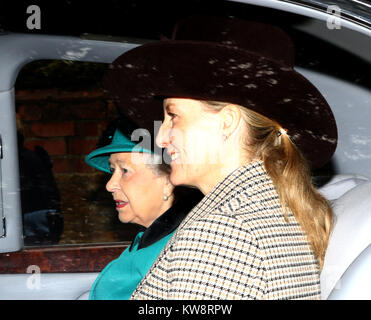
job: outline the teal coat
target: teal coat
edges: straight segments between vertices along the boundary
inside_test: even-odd
[[[139,242],[144,232],[140,232],[135,238],[131,247],[126,249],[120,256],[120,257],[107,265],[97,278],[94,283],[90,293],[90,300],[128,300],[135,289],[150,268],[160,252],[173,234],[173,232],[151,245],[142,249],[138,250]]]
[[[138,233],[130,246],[119,257],[108,264],[98,276],[91,289],[89,299],[92,300],[128,300],[135,289],[152,265],[181,222],[192,208],[200,201],[202,194],[193,191],[187,196],[183,197],[152,223],[150,227],[144,231]]]

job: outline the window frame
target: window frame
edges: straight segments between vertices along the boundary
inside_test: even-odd
[[[0,238],[0,253],[14,252],[23,249],[23,238],[22,217],[20,203],[20,194],[16,124],[15,107],[15,97],[14,84],[20,69],[29,62],[39,60],[68,60],[75,61],[109,63],[126,51],[138,46],[138,43],[104,41],[100,40],[80,39],[79,37],[8,33],[0,36],[0,45],[2,49],[0,53],[0,103],[2,110],[0,133],[3,143],[3,159],[1,159],[2,181],[1,180],[2,198],[0,205],[3,209],[5,236]]]

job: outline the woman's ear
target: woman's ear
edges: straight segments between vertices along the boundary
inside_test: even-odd
[[[240,108],[236,105],[232,104],[229,104],[223,108],[220,112],[222,128],[221,127],[223,137],[225,137],[224,140],[228,139],[237,129],[240,123],[241,119],[241,112]]]

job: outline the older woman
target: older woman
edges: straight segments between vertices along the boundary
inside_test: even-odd
[[[320,299],[319,271],[322,266],[330,229],[332,212],[326,200],[311,185],[310,168],[320,167],[328,161],[336,148],[337,132],[335,121],[330,108],[320,92],[306,79],[293,69],[293,46],[290,40],[280,29],[267,25],[230,19],[210,19],[206,21],[196,18],[184,22],[178,26],[175,40],[152,43],[130,50],[114,62],[110,78],[105,79],[108,85],[125,88],[119,98],[123,111],[140,122],[141,126],[150,127],[142,115],[152,113],[152,120],[158,119],[159,112],[163,110],[164,120],[157,136],[157,145],[166,148],[171,158],[171,181],[174,185],[187,184],[198,188],[206,195],[184,220],[133,294],[132,299],[160,298],[179,299]],[[157,101],[163,97],[163,106]],[[211,37],[219,43],[210,42]]]
[[[120,221],[126,223],[134,223],[144,226],[146,230],[138,233],[130,247],[123,252],[120,257],[105,267],[96,280],[90,292],[90,299],[123,299],[128,299],[159,253],[170,238],[184,217],[201,198],[198,194],[189,190],[186,195],[183,191],[183,196],[174,200],[174,187],[169,180],[169,166],[156,162],[156,156],[150,150],[141,148],[123,134],[120,130],[117,128],[109,144],[94,151],[86,157],[86,162],[99,170],[113,174],[105,187],[112,195]]]

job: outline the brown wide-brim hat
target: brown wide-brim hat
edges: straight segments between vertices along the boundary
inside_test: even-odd
[[[153,135],[154,121],[163,121],[163,98],[167,97],[217,101],[237,104],[252,110],[278,122],[287,132],[290,138],[301,151],[314,169],[323,166],[331,157],[335,151],[337,143],[337,127],[332,111],[325,99],[312,83],[293,69],[294,56],[292,43],[280,29],[262,24],[229,19],[233,21],[225,25],[215,33],[222,36],[215,42],[205,41],[212,30],[197,33],[202,41],[190,40],[172,40],[158,41],[137,47],[123,54],[112,63],[104,79],[104,84],[118,107],[120,112],[135,121],[139,126],[148,129]],[[249,31],[236,42],[223,43],[222,38],[233,35],[233,29],[237,35],[243,35],[244,30],[241,26],[247,27]],[[183,23],[183,27],[196,24]],[[195,35],[191,30],[192,38],[197,39]],[[248,50],[249,42],[253,50]],[[221,32],[227,26],[229,30]],[[179,26],[175,30],[179,33]],[[259,42],[258,38],[265,39]],[[213,28],[211,23],[208,28]],[[215,23],[216,27],[221,24]]]

